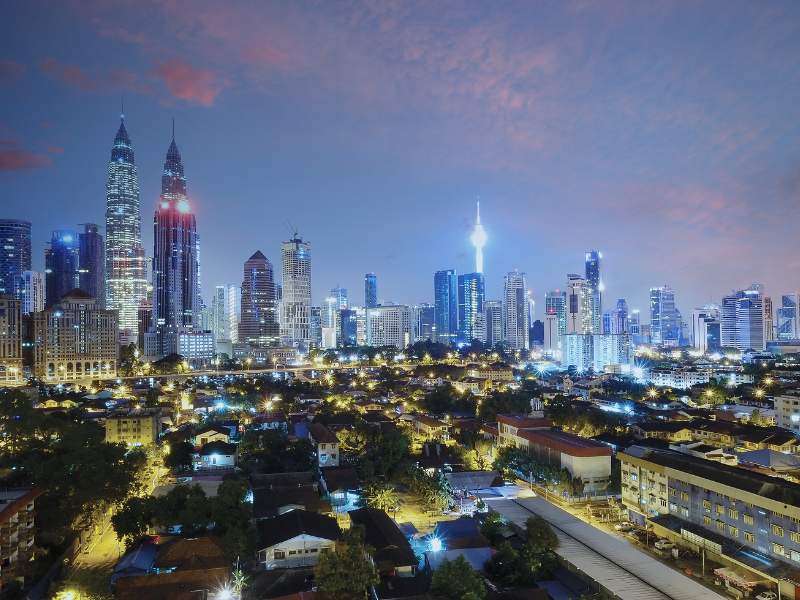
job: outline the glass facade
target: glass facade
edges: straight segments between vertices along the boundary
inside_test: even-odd
[[[365,308],[373,308],[378,305],[377,294],[377,276],[373,273],[367,273],[364,278],[365,294],[364,304]]]
[[[48,308],[58,303],[69,292],[79,287],[79,268],[80,262],[78,234],[71,230],[57,230],[52,233],[50,244],[45,253],[46,308]]]
[[[14,295],[20,300],[20,278],[24,271],[31,271],[31,223],[26,221],[7,219],[0,219],[0,294]]]
[[[434,300],[436,335],[437,341],[447,344],[455,342],[458,332],[458,282],[455,269],[436,271],[434,278]]]
[[[476,340],[481,340],[484,336],[483,317],[485,290],[484,277],[482,273],[470,273],[458,276],[458,302],[459,340],[466,343]]]

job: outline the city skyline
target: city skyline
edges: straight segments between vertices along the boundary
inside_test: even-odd
[[[674,8],[601,11],[575,5],[553,13],[545,24],[533,26],[536,9],[517,4],[501,15],[465,2],[459,23],[447,24],[448,9],[387,7],[382,15],[357,5],[357,25],[346,21],[343,8],[328,7],[317,17],[300,6],[231,9],[228,22],[211,22],[206,4],[187,16],[198,36],[161,36],[172,41],[141,49],[170,24],[122,28],[126,8],[113,15],[102,8],[57,7],[42,18],[42,5],[31,3],[14,9],[21,26],[6,33],[12,49],[0,54],[0,86],[24,102],[8,103],[0,113],[3,136],[0,177],[7,201],[3,217],[32,221],[33,269],[42,270],[45,244],[52,231],[103,222],[108,158],[120,95],[125,97],[128,128],[136,150],[145,225],[141,241],[149,258],[153,244],[147,221],[157,202],[159,164],[174,115],[203,246],[202,271],[203,297],[208,305],[215,286],[238,282],[242,261],[260,249],[274,265],[294,226],[315,248],[313,303],[319,305],[332,285],[358,290],[367,271],[380,278],[379,300],[411,304],[434,301],[430,275],[439,270],[473,271],[472,229],[478,196],[489,241],[485,248],[486,299],[501,299],[504,274],[516,268],[525,272],[541,318],[545,292],[564,287],[566,273],[580,272],[582,255],[593,247],[602,251],[606,307],[622,297],[645,314],[650,287],[670,284],[684,313],[758,281],[773,298],[793,291],[800,267],[792,257],[790,221],[782,218],[797,195],[795,134],[798,96],[795,5],[779,4],[752,23],[744,7],[727,24],[688,25],[683,45],[657,29],[678,27]],[[362,64],[366,72],[345,78],[360,93],[378,94],[371,108],[319,72],[319,62],[293,64],[290,48],[313,60],[297,29],[309,28],[309,40],[330,40],[333,33],[353,34],[334,48],[342,74],[355,63],[354,49],[378,36],[381,23],[386,28],[377,57]],[[457,52],[440,46],[433,32],[442,31],[467,47],[469,26],[479,33],[472,52],[496,52],[497,91],[477,85],[491,75],[484,66],[457,62],[428,97],[415,76],[430,84],[431,70],[458,60]],[[588,46],[599,74],[622,69],[616,88],[566,75],[580,57],[578,41]],[[403,133],[409,110],[389,103],[375,85],[385,79],[407,91],[419,122],[441,135],[438,144],[420,126]],[[247,19],[262,27],[271,18],[285,35],[258,44]],[[308,84],[318,84],[330,103],[295,101]],[[229,33],[239,25],[254,54],[249,64]],[[221,56],[231,59],[230,70],[209,56],[208,43],[221,39]],[[264,58],[281,48],[288,63],[284,70]],[[549,142],[554,130],[566,133],[556,146],[530,138],[538,133]],[[519,126],[514,130],[493,128],[504,113]],[[359,243],[342,242],[340,232],[357,228]],[[568,25],[576,40],[559,40],[553,33]],[[57,27],[65,44],[51,45],[47,32]],[[756,82],[773,99],[768,103],[750,91]],[[597,106],[575,99],[577,91],[599,98]],[[624,133],[611,132],[597,112],[616,122]],[[535,110],[537,101],[547,106],[548,120]],[[654,68],[637,90],[634,79]],[[309,22],[301,27],[291,18],[299,15]],[[711,4],[693,9],[708,16]],[[103,44],[115,52],[92,52]],[[461,122],[477,125],[466,134]],[[427,146],[424,159],[414,153]]]

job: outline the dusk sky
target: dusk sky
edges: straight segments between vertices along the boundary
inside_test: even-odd
[[[152,221],[173,116],[201,238],[201,271],[206,303],[214,284],[241,282],[242,263],[258,248],[280,269],[280,244],[294,228],[312,244],[315,305],[337,283],[349,289],[352,300],[363,303],[363,273],[373,270],[379,277],[379,300],[412,303],[433,300],[433,271],[440,269],[474,270],[468,237],[478,196],[489,241],[484,253],[488,298],[499,298],[506,270],[525,270],[541,317],[544,291],[564,285],[567,272],[582,272],[585,250],[601,249],[607,306],[620,296],[645,313],[648,288],[666,283],[675,288],[679,308],[688,316],[693,306],[718,299],[733,288],[761,281],[773,298],[800,287],[800,2],[588,2],[436,2],[348,1],[291,2],[147,1],[46,2],[4,1],[0,25],[0,217],[29,219],[33,224],[34,268],[43,268],[43,252],[51,230],[89,222],[104,224],[106,171],[122,98],[140,177],[145,248],[152,255]]]

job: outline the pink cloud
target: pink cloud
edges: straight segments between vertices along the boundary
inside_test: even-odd
[[[52,161],[48,156],[34,153],[22,147],[15,140],[0,140],[0,171],[16,171],[34,169],[50,165]]]
[[[14,81],[21,77],[25,69],[24,65],[12,60],[0,60],[0,83],[9,83]]]
[[[190,64],[179,59],[172,59],[158,65],[155,71],[156,75],[160,78],[174,97],[205,106],[213,105],[218,95],[227,85],[226,81],[220,78],[214,71],[195,67]]]
[[[96,81],[80,66],[61,62],[54,58],[48,57],[41,62],[40,67],[43,72],[52,79],[86,92],[96,90],[98,86]]]

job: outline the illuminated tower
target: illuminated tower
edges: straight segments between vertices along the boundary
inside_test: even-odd
[[[153,314],[151,328],[146,338],[145,354],[151,357],[160,357],[177,351],[177,337],[180,332],[197,326],[198,313],[200,308],[198,275],[199,267],[196,221],[186,196],[186,180],[180,154],[175,142],[173,125],[173,137],[167,153],[162,179],[162,192],[154,217],[153,296]]]
[[[480,221],[480,205],[478,200],[477,205],[476,220],[474,228],[470,237],[471,242],[475,248],[475,273],[483,273],[483,248],[486,244],[487,239],[487,235]]]
[[[140,194],[137,170],[135,165],[133,148],[124,123],[124,115],[121,115],[121,122],[113,144],[110,161],[108,167],[105,254],[105,303],[107,308],[118,311],[121,342],[126,343],[136,342],[138,336],[138,309],[147,296],[147,288],[145,254],[141,236]]]
[[[602,298],[603,286],[600,273],[600,266],[602,255],[598,250],[591,250],[585,254],[585,278],[589,286],[590,290],[591,331],[586,333],[602,334]]]
[[[302,241],[296,231],[293,238],[283,243],[281,248],[282,264],[282,278],[283,284],[282,293],[280,327],[280,334],[282,341],[288,345],[297,347],[303,350],[307,350],[312,341],[311,328],[311,253],[310,243]]]

